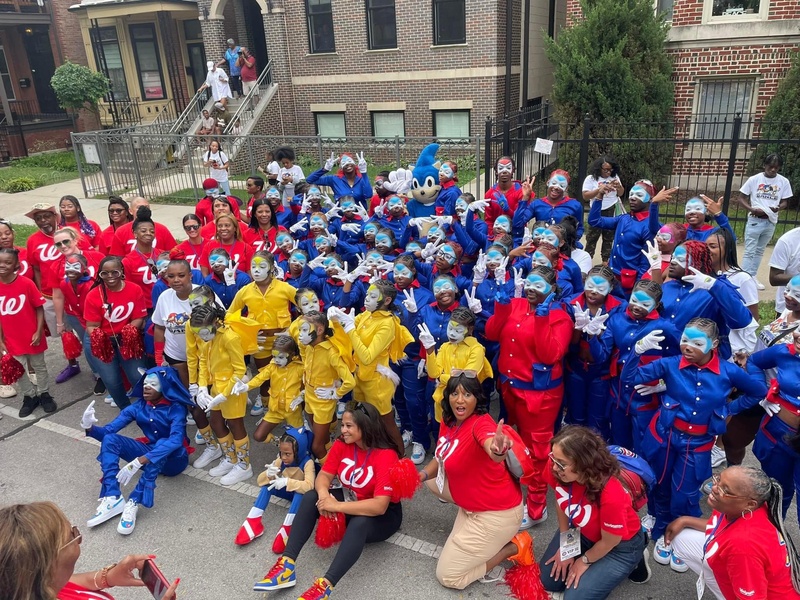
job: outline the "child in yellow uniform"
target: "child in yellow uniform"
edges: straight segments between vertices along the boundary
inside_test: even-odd
[[[311,312],[321,312],[321,303],[315,291],[310,288],[305,287],[297,289],[295,293],[294,302],[300,312],[300,317]],[[301,360],[304,358],[305,346],[299,343],[299,329],[302,322],[301,318],[296,318],[290,325],[287,332],[298,344],[300,353]]]
[[[448,342],[444,342],[437,353],[434,339],[425,325],[421,326],[420,341],[426,349],[426,365],[429,378],[438,380],[433,395],[436,421],[441,424],[442,416],[441,403],[446,385],[453,373],[476,377],[481,382],[493,375],[491,366],[485,356],[485,348],[472,336],[476,319],[474,313],[466,308],[460,307],[453,310],[447,329]]]
[[[357,367],[353,397],[355,401],[371,404],[377,409],[392,439],[401,453],[405,450],[402,437],[394,419],[392,401],[399,379],[389,366],[389,361],[397,362],[404,356],[403,349],[414,340],[410,332],[400,323],[394,301],[397,296],[397,289],[389,281],[379,280],[369,286],[364,302],[365,311],[356,317],[335,307],[329,309],[328,318],[338,320],[350,338]]]
[[[247,399],[246,394],[233,394],[232,389],[236,378],[242,379],[246,370],[241,341],[238,335],[224,324],[225,310],[217,304],[206,304],[193,308],[190,320],[190,326],[194,334],[206,343],[199,352],[197,405],[204,410],[211,410],[211,426],[224,454],[220,463],[209,471],[209,475],[220,478],[221,485],[232,485],[252,477],[249,455],[249,440],[244,424]],[[207,390],[211,385],[211,395]]]
[[[312,311],[300,317],[298,337],[301,345],[306,347],[303,355],[305,394],[305,410],[314,434],[312,449],[314,455],[322,461],[327,453],[326,446],[330,438],[330,425],[334,421],[338,401],[353,389],[355,381],[352,372],[355,366],[352,360],[352,350],[347,339],[342,340],[335,336],[325,315],[317,311]]]

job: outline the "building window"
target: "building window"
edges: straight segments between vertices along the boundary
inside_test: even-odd
[[[468,138],[470,134],[470,110],[456,110],[454,111],[433,111],[433,134],[436,138],[443,139],[447,139]]]
[[[439,45],[462,44],[466,43],[466,4],[465,0],[433,0],[434,32],[434,45]]]
[[[156,37],[155,26],[151,24],[130,25],[130,31],[141,91],[143,100],[158,100],[167,98],[161,67],[160,56]]]
[[[110,88],[114,100],[129,100],[129,94],[120,49],[116,27],[103,27],[92,30],[92,42],[98,70],[102,72],[105,66],[105,73],[110,82]]]
[[[373,50],[380,49],[389,49],[397,47],[395,0],[366,0],[368,31],[368,47]]]
[[[760,13],[761,2],[765,2],[768,0],[713,0],[711,7],[711,17],[733,17]]]
[[[673,10],[674,0],[656,0],[656,15],[664,15],[666,21],[671,22],[673,17]]]
[[[405,136],[404,112],[400,111],[394,112],[383,112],[375,111],[371,113],[372,119],[372,130],[374,138],[389,138],[393,139],[396,137],[403,139]]]
[[[325,112],[323,113],[315,113],[317,135],[327,140],[334,139],[343,139],[346,137],[345,120],[345,113]]]
[[[183,21],[184,31],[184,35],[186,40],[202,40],[202,33],[200,21],[197,19],[192,19]]]
[[[306,9],[308,24],[308,29],[310,48],[310,53],[329,53],[335,51],[332,9],[331,0],[306,0]]]
[[[747,116],[751,109],[755,85],[755,81],[750,78],[740,80],[706,80],[699,83],[695,114],[696,124],[696,136],[702,139],[711,139],[728,138],[732,135],[734,118],[738,113]]]
[[[0,46],[0,74],[6,94],[8,100],[15,100],[15,95],[11,76],[10,74],[5,52],[4,47]]]

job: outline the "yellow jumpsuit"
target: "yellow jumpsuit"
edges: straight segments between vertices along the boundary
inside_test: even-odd
[[[438,352],[434,349],[428,352],[426,359],[426,365],[429,378],[438,380],[433,395],[436,422],[442,423],[442,409],[441,404],[446,386],[450,378],[452,369],[475,371],[479,382],[483,382],[487,377],[492,377],[493,373],[490,363],[485,357],[485,349],[473,336],[467,336],[461,343],[455,344],[447,342],[442,345]]]
[[[298,428],[303,425],[301,410],[299,406],[293,410],[289,409],[292,401],[299,396],[302,389],[304,368],[303,363],[298,360],[292,360],[284,367],[280,367],[271,362],[260,370],[248,383],[249,389],[259,388],[267,379],[271,382],[269,394],[268,412],[264,415],[263,420],[269,423],[279,424],[284,421],[293,427]]]
[[[224,394],[227,398],[224,402],[216,406],[211,410],[220,410],[225,420],[245,417],[247,398],[247,394],[230,395],[234,382],[234,377],[240,378],[244,377],[246,370],[241,342],[238,335],[224,326],[218,329],[214,338],[199,348],[198,385],[202,387],[209,385],[213,386],[210,393],[212,397],[218,394]]]
[[[290,305],[292,305],[296,294],[296,289],[286,282],[273,278],[263,295],[255,282],[249,284],[238,291],[228,310],[229,314],[239,313],[246,306],[248,311],[247,317],[260,323],[265,330],[273,330],[273,334],[268,334],[266,341],[262,346],[264,349],[254,353],[254,357],[261,359],[271,357],[271,350],[275,335],[274,331],[287,329],[291,323]]]
[[[319,399],[314,390],[319,387],[333,387],[337,379],[342,382],[337,392],[339,399],[353,389],[355,381],[346,360],[328,338],[327,339],[314,346],[307,346],[304,353],[305,407],[306,412],[312,415],[315,423],[319,424],[332,422],[335,416],[338,400]]]

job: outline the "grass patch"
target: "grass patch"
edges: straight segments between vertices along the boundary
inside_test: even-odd
[[[14,160],[7,166],[0,168],[0,191],[11,193],[20,192],[77,178],[79,174],[74,152],[66,151],[65,152],[49,153]],[[81,165],[85,169],[96,169],[96,166]]]
[[[26,244],[29,237],[39,229],[35,225],[17,224],[13,224],[14,238],[14,244],[17,246],[25,247]]]
[[[760,326],[764,326],[770,324],[775,318],[776,311],[774,299],[769,301],[760,301],[758,306],[759,308],[759,314],[758,321]]]

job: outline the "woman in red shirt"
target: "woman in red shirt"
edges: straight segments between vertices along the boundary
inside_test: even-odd
[[[19,267],[17,274],[28,278],[34,280],[33,272],[27,260],[27,248],[15,245],[15,235],[12,224],[4,219],[0,219],[0,249],[5,248],[12,248],[18,251]]]
[[[292,526],[285,552],[260,582],[254,585],[254,591],[271,591],[296,586],[295,560],[312,533],[317,520],[343,514],[347,523],[345,533],[334,559],[324,576],[316,580],[313,586],[300,596],[298,600],[317,600],[328,597],[336,584],[356,562],[362,553],[365,544],[384,541],[396,533],[402,522],[402,509],[400,503],[390,501],[394,492],[390,479],[390,470],[399,459],[397,451],[377,411],[372,405],[360,403],[342,415],[342,437],[335,441],[315,482],[315,489],[305,494]],[[341,489],[329,489],[335,475],[341,483]]]
[[[225,196],[217,196],[212,202],[213,219],[201,228],[201,233],[204,239],[210,239],[214,237],[216,233],[216,220],[219,216],[226,215],[233,215],[236,219],[236,223],[244,237],[246,229],[246,225],[240,221],[238,216],[233,210],[233,205],[230,199]]]
[[[437,563],[436,577],[442,585],[449,588],[462,589],[484,576],[506,559],[526,566],[533,563],[532,539],[527,532],[517,533],[523,516],[522,496],[519,483],[508,471],[504,460],[512,442],[502,433],[502,420],[499,426],[488,413],[488,401],[475,374],[467,371],[459,374],[451,373],[441,402],[442,418],[434,458],[420,472],[420,478],[435,495],[458,506],[456,520]]]
[[[252,205],[252,211],[249,224],[244,233],[244,238],[245,242],[252,246],[255,252],[263,251],[276,252],[276,236],[281,231],[288,232],[286,229],[278,225],[277,214],[273,212],[271,205],[265,197],[254,201]]]
[[[673,550],[700,578],[706,587],[720,600],[751,600],[755,598],[773,600],[800,599],[800,557],[786,529],[782,516],[783,493],[780,484],[760,469],[748,466],[733,466],[712,477],[713,484],[707,501],[713,512],[709,521],[701,517],[680,517],[668,525],[664,540],[672,545]]]
[[[183,228],[188,237],[175,248],[182,251],[187,261],[190,265],[192,269],[200,269],[200,259],[204,248],[207,243],[201,233],[201,221],[196,215],[191,213],[184,216],[182,222]]]
[[[547,475],[548,482],[555,492],[559,527],[540,560],[541,579],[545,589],[550,592],[564,592],[564,599],[598,600],[607,598],[619,584],[625,580],[643,559],[646,548],[646,538],[631,499],[618,477],[620,473],[619,463],[611,454],[604,439],[594,431],[586,427],[573,425],[564,427],[552,440]]]
[[[87,249],[97,249],[101,240],[101,229],[98,223],[90,220],[85,216],[78,200],[73,195],[65,195],[60,200],[59,205],[59,209],[61,216],[59,227],[69,227],[80,233],[85,244],[82,248]]]
[[[131,252],[122,259],[123,266],[126,279],[140,287],[144,295],[145,305],[148,310],[152,309],[152,288],[158,280],[158,268],[155,262],[163,250],[154,248],[155,230],[155,225],[151,218],[150,208],[146,207],[140,207],[132,229],[135,240],[135,244]]]
[[[239,221],[229,214],[224,214],[217,217],[214,223],[217,233],[206,244],[200,257],[200,268],[204,277],[208,276],[210,272],[209,256],[214,249],[221,248],[226,251],[238,270],[248,273],[250,269],[250,262],[254,253],[253,247],[245,243],[243,239]]]
[[[117,230],[120,226],[132,221],[134,218],[126,201],[118,196],[110,196],[107,210],[109,218],[109,226],[102,231],[99,238],[98,251],[105,255],[111,254],[111,246]]]

